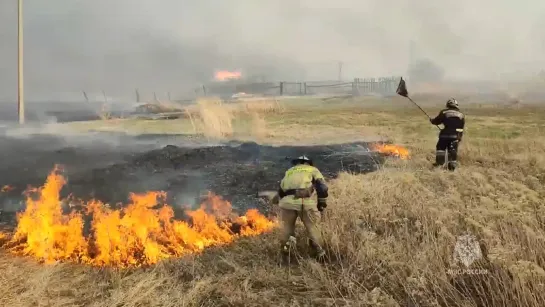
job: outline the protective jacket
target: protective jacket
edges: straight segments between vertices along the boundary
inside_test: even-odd
[[[305,164],[298,164],[287,170],[283,179],[282,179],[278,193],[280,199],[279,204],[280,208],[299,211],[317,208],[317,200],[314,196],[314,192],[316,192],[318,199],[327,199],[328,195],[328,189],[323,176],[319,170],[316,167]]]
[[[443,124],[444,128],[440,131],[439,138],[454,139],[461,140],[463,134],[465,123],[465,115],[456,108],[448,108],[440,111],[440,112],[435,118],[431,119],[431,123],[435,125]]]

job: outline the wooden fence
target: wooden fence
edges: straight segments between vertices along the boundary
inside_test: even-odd
[[[281,96],[326,95],[330,94],[335,95],[349,94],[355,96],[359,96],[376,94],[383,95],[394,95],[399,81],[400,77],[387,77],[385,78],[356,78],[352,81],[324,81],[290,82],[284,81],[280,82],[246,83],[238,82],[234,81],[230,82],[219,82],[205,85],[195,90],[197,96],[215,95],[224,96],[240,93],[259,95]]]

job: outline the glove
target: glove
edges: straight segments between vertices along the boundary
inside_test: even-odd
[[[318,201],[317,208],[318,206],[318,211],[322,212],[326,207],[327,209],[327,204],[325,199],[319,199]]]

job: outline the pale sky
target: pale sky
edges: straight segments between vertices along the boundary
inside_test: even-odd
[[[427,57],[444,68],[448,77],[471,79],[496,79],[506,75],[535,73],[545,66],[545,0],[462,0],[454,1],[420,0],[313,0],[260,0],[48,0],[25,0],[25,54],[26,90],[29,97],[80,91],[99,92],[103,89],[114,95],[131,95],[137,86],[143,91],[178,92],[211,79],[215,69],[240,69],[245,74],[268,74],[271,79],[292,80],[337,79],[337,61],[344,61],[343,72],[344,78],[404,75],[409,65],[409,42],[414,40],[418,56]],[[16,98],[16,0],[0,0],[0,100]]]

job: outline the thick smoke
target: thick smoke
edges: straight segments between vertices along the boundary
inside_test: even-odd
[[[27,98],[41,99],[80,98],[82,89],[96,96],[104,90],[111,96],[132,96],[137,86],[142,91],[182,95],[192,90],[194,86],[211,79],[215,69],[241,69],[245,75],[266,75],[270,80],[337,79],[339,61],[344,62],[342,74],[345,78],[383,76],[405,74],[411,62],[411,50],[415,58],[427,59],[445,70],[445,78],[482,79],[492,80],[536,73],[545,65],[545,1],[527,0],[521,3],[505,0],[460,1],[356,0],[253,1],[141,0],[91,1],[61,0],[39,1],[25,0],[25,41]],[[0,6],[0,99],[13,100],[16,96],[16,0],[2,0]]]
[[[431,61],[427,59],[423,59],[411,63],[408,70],[408,75],[412,81],[417,82],[438,82],[443,81],[444,75],[444,70]]]

